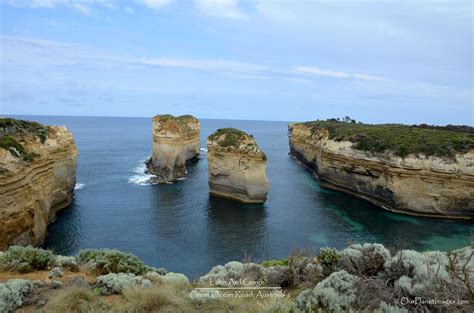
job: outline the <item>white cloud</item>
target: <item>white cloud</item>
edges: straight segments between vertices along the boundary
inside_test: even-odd
[[[239,5],[239,0],[193,0],[198,10],[204,14],[216,17],[236,19],[246,18],[247,16],[240,10]]]
[[[258,65],[229,60],[200,59],[177,59],[161,58],[149,59],[145,58],[138,61],[142,64],[159,66],[166,67],[176,67],[189,69],[196,70],[215,71],[230,72],[244,74],[254,74],[268,70],[266,67]]]
[[[124,12],[131,14],[134,14],[135,12],[132,8],[128,7],[124,7],[126,8],[123,8]]]
[[[353,78],[361,80],[370,81],[389,81],[389,79],[381,77],[374,76],[362,74],[342,72],[343,71],[325,70],[315,67],[301,66],[297,66],[293,69],[296,73],[311,74],[321,76],[337,78]]]
[[[142,3],[148,7],[156,10],[160,9],[164,6],[172,2],[174,0],[141,0]]]

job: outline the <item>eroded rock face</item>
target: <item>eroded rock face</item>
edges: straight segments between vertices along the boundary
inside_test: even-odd
[[[336,141],[329,138],[329,133],[325,128],[312,132],[311,127],[303,124],[292,124],[289,128],[291,153],[312,169],[319,179],[322,186],[341,191],[369,201],[383,208],[391,211],[423,216],[474,219],[474,149],[464,154],[457,154],[454,159],[439,158],[434,156],[426,157],[422,155],[409,155],[403,158],[390,153],[372,153],[355,149],[350,141]]]
[[[191,160],[195,159],[199,154],[200,146],[199,140],[200,132],[200,124],[198,119],[189,115],[175,117],[171,115],[158,115],[153,118],[153,151],[151,159],[147,163],[147,168],[150,173],[156,175],[156,182],[172,182],[185,176],[186,172],[186,163]]]
[[[209,137],[207,142],[208,150],[208,163],[210,192],[215,195],[224,197],[247,203],[263,203],[266,199],[269,187],[266,172],[266,156],[259,148],[253,138],[244,132],[231,128],[227,128],[218,130]]]
[[[64,126],[46,126],[36,123],[10,119],[0,118],[0,250],[6,249],[10,244],[28,244],[37,245],[42,244],[48,223],[54,220],[58,211],[70,205],[73,198],[76,181],[76,159],[78,152],[71,133]]]

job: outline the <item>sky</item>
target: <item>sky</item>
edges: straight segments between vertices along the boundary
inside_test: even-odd
[[[148,117],[163,113],[178,115],[191,114],[201,118],[301,121],[347,116],[368,123],[474,124],[473,83],[473,5],[471,1],[453,0],[362,0],[358,1],[202,0],[89,0],[77,1],[55,0],[0,0],[1,27],[0,36],[0,114],[39,115],[129,116]]]

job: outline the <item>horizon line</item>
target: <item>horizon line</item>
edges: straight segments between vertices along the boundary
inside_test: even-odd
[[[54,117],[82,117],[105,118],[152,118],[156,115],[150,116],[123,116],[107,115],[109,116],[101,115],[59,115],[53,114],[49,115],[45,114],[14,114],[4,113],[0,115],[1,116],[25,116]],[[284,122],[288,123],[299,122],[306,122],[302,121],[277,120],[270,120],[248,119],[241,119],[219,118],[195,117],[203,120],[220,120],[243,121],[247,121],[270,122]],[[179,115],[173,115],[176,116],[181,116]],[[167,114],[169,113],[164,113]],[[186,115],[188,114],[183,114]]]

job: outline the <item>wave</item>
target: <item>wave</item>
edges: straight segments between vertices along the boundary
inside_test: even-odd
[[[132,171],[136,174],[132,176],[131,176],[128,181],[130,183],[141,185],[146,185],[153,184],[152,181],[152,177],[153,179],[154,175],[148,174],[146,172],[146,165],[144,160],[140,162],[140,164]]]
[[[82,183],[76,183],[74,190],[80,190],[85,188],[86,184]]]
[[[207,153],[208,150],[206,148],[202,148],[201,146],[200,151]]]

